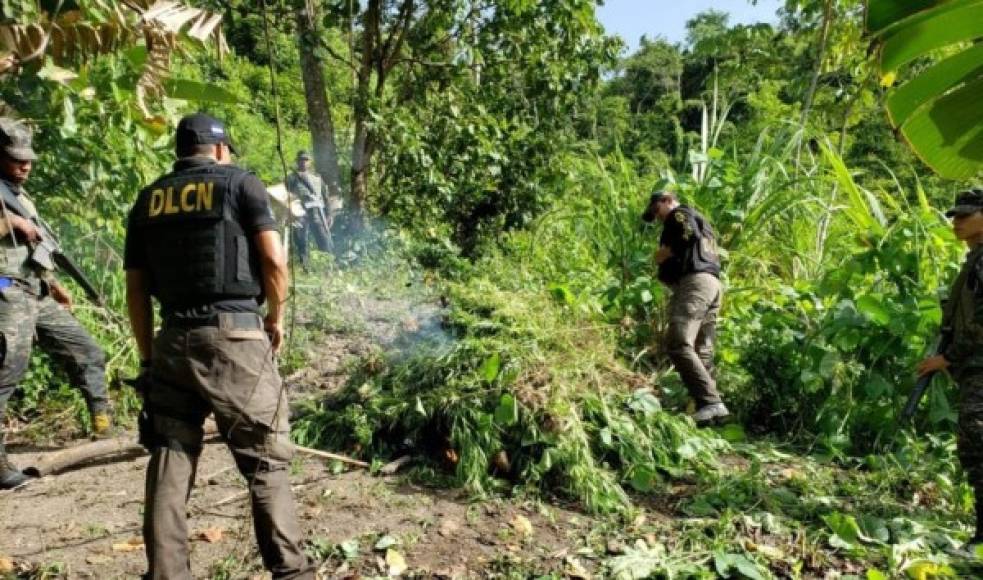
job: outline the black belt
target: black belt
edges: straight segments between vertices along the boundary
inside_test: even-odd
[[[203,318],[193,318],[171,317],[164,319],[162,329],[193,329],[207,327],[213,327],[231,329],[263,329],[263,321],[259,314],[243,312],[232,312],[230,313],[219,313]]]

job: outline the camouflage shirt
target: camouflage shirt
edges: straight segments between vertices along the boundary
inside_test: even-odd
[[[950,298],[944,308],[943,317],[943,327],[951,330],[951,341],[943,354],[956,371],[967,368],[983,368],[983,244],[978,244],[971,249],[962,268],[951,289]]]

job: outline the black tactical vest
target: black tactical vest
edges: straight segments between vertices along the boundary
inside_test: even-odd
[[[697,231],[689,232],[694,239],[686,245],[685,251],[680,255],[673,255],[659,266],[658,277],[663,283],[672,286],[685,276],[696,273],[709,273],[719,278],[720,272],[720,263],[715,235],[711,226],[699,212],[687,206],[679,206],[667,219],[679,219],[685,224],[684,228],[690,228],[688,219],[692,218],[695,223]],[[677,239],[668,239],[669,233],[665,228],[659,242],[670,247],[677,247]]]
[[[198,305],[222,300],[261,297],[262,290],[258,256],[232,212],[231,200],[246,171],[230,165],[210,164],[182,169],[166,175],[140,193],[132,215],[133,225],[144,232],[151,293],[167,306]]]

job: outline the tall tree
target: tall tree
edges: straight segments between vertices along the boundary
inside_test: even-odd
[[[341,196],[341,177],[333,116],[325,85],[323,63],[317,53],[320,41],[317,24],[317,7],[314,0],[298,0],[295,14],[297,22],[300,63],[308,114],[308,124],[313,144],[315,163],[318,171],[324,178],[332,195]]]

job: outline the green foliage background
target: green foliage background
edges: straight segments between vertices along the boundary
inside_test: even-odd
[[[719,11],[697,15],[683,44],[647,38],[632,55],[603,35],[590,0],[492,2],[478,29],[463,29],[462,2],[437,2],[407,40],[406,59],[369,107],[381,143],[367,199],[374,223],[364,238],[343,239],[337,255],[352,268],[397,258],[406,269],[428,269],[448,302],[447,342],[393,357],[367,356],[333,399],[313,403],[294,428],[299,441],[383,458],[401,452],[407,441],[430,457],[425,472],[478,494],[513,488],[562,496],[594,511],[628,514],[639,500],[681,479],[699,482],[701,492],[683,503],[687,513],[721,517],[765,507],[816,542],[829,540],[839,552],[900,573],[911,562],[895,552],[921,529],[939,531],[910,552],[925,555],[964,533],[969,497],[951,453],[955,403],[943,380],[933,388],[917,421],[928,442],[913,441],[897,416],[913,381],[912,366],[924,353],[940,317],[938,299],[962,255],[941,212],[961,184],[941,182],[897,143],[881,110],[881,94],[865,54],[858,1],[787,2],[778,25],[731,26]],[[0,84],[0,96],[37,126],[38,162],[28,188],[117,314],[123,311],[121,256],[125,215],[138,190],[172,163],[170,129],[183,112],[201,108],[227,120],[245,165],[270,184],[282,178],[267,65],[271,57],[278,76],[285,158],[310,144],[290,3],[275,3],[273,53],[266,52],[261,19],[245,1],[225,5],[225,29],[234,52],[223,60],[197,47],[175,58],[173,78],[222,86],[237,102],[191,102],[165,98],[155,105],[165,124],[147,122],[132,104],[142,47],[80,65],[76,81],[54,81],[45,61]],[[702,433],[682,415],[686,398],[659,345],[668,294],[653,276],[657,229],[640,227],[639,214],[653,188],[671,188],[707,215],[722,239],[727,292],[718,345],[721,387],[744,428]],[[320,49],[339,143],[350,146],[354,88],[351,70],[341,60],[359,33],[338,2],[326,2]],[[770,441],[863,473],[850,480],[813,482],[816,495],[855,495],[882,507],[853,519],[848,504],[794,499],[802,480],[776,482],[761,466],[780,461]],[[70,410],[85,422],[81,400],[37,355],[13,410],[25,421]],[[112,375],[133,373],[135,358],[120,317],[80,304],[77,314],[108,350]],[[722,551],[738,531],[734,524],[720,532],[694,570],[712,563],[721,575],[762,573],[764,558]],[[665,573],[671,555],[638,549],[614,566],[642,563],[655,573]],[[746,457],[754,468],[737,478],[720,474],[720,455]],[[126,421],[134,400],[117,390],[117,412]],[[815,34],[829,16],[837,19],[824,43]]]

